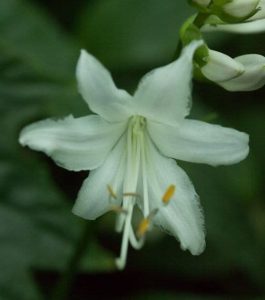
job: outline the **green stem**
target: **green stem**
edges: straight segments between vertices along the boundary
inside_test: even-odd
[[[194,20],[193,24],[199,28],[199,29],[204,25],[206,20],[209,16],[209,14],[207,13],[200,13],[202,12],[198,13],[195,19]]]
[[[72,256],[70,259],[69,263],[65,272],[63,273],[61,278],[59,279],[57,284],[52,294],[51,300],[65,300],[69,299],[69,296],[75,276],[79,268],[80,262],[83,256],[83,255],[87,248],[87,246],[92,234],[92,227],[90,222],[86,222],[84,225],[83,230],[77,243]]]
[[[186,26],[186,24],[189,26],[193,24],[195,26],[196,26],[198,31],[204,24],[206,20],[209,16],[209,14],[207,13],[201,13],[201,12],[197,14],[193,21],[194,22],[189,22],[189,19],[185,22],[181,28],[180,33],[183,28],[183,26]],[[182,39],[180,38],[178,42],[176,50],[173,57],[173,60],[175,60],[180,56],[182,48]]]

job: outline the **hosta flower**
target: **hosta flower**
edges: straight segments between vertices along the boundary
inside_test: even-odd
[[[184,49],[180,58],[167,66],[154,70],[143,78],[133,96],[115,86],[109,72],[92,56],[82,50],[77,69],[77,78],[80,92],[95,115],[78,118],[69,116],[62,120],[44,120],[28,126],[21,132],[20,143],[36,150],[42,151],[53,158],[58,165],[72,171],[91,170],[79,193],[73,212],[86,219],[95,219],[111,209],[118,213],[117,230],[123,232],[120,256],[117,260],[117,267],[124,268],[129,243],[135,248],[141,248],[146,234],[152,224],[157,224],[178,239],[183,249],[189,249],[193,255],[201,254],[205,246],[204,222],[197,195],[191,182],[186,174],[177,164],[174,159],[213,165],[223,165],[235,163],[245,158],[248,152],[248,135],[235,130],[198,121],[186,119],[191,107],[191,88],[192,60],[194,52],[200,44],[197,40]],[[132,223],[133,216],[137,207],[142,211],[143,217],[135,233]]]

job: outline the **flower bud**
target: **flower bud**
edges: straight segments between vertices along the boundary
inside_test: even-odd
[[[234,60],[244,66],[244,72],[239,76],[230,80],[217,83],[225,89],[229,91],[252,91],[261,88],[265,83],[265,57],[261,55],[253,54],[249,54],[247,55],[243,55],[235,58]]]
[[[229,2],[222,7],[223,12],[229,16],[232,17],[240,19],[242,19],[248,18],[252,15],[256,13],[256,9],[258,4],[259,4],[259,0],[231,0],[233,1]]]
[[[260,0],[255,10],[257,12],[253,14],[253,15],[246,19],[242,21],[240,21],[234,24],[228,24],[222,21],[219,17],[212,15],[207,19],[207,24],[206,24],[202,27],[202,31],[204,32],[215,31],[221,31],[237,33],[243,34],[264,32],[265,30],[265,0]]]
[[[227,55],[223,54],[223,53],[212,50],[209,50],[209,55],[207,59],[207,62],[201,69],[202,74],[208,79],[217,83],[229,80],[234,78],[238,76],[244,72],[244,68],[242,64],[241,63],[236,61]]]

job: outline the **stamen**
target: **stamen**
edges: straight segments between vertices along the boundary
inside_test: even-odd
[[[118,205],[111,205],[110,208],[110,210],[115,212],[118,213],[122,213],[127,214],[127,210],[122,207]]]
[[[148,217],[149,220],[152,220],[157,213],[158,213],[159,209],[158,208],[154,208],[156,209],[153,209],[150,213]]]
[[[170,185],[167,189],[165,193],[162,198],[162,200],[165,205],[169,203],[169,202],[173,196],[175,192],[176,187],[174,186],[176,185]]]
[[[148,230],[150,225],[150,220],[148,216],[147,218],[143,218],[138,227],[137,232],[137,236],[140,238],[144,236]]]
[[[110,197],[115,198],[113,199],[117,199],[117,197],[116,193],[115,193],[110,185],[107,185],[107,187]]]
[[[152,210],[148,216],[148,217],[143,218],[139,225],[138,224],[137,234],[138,238],[142,238],[146,233],[150,227],[151,222],[157,213],[158,213],[159,209],[157,208],[156,208]]]
[[[142,248],[144,244],[144,238],[137,239],[136,237],[133,229],[131,225],[129,240],[130,239],[131,244],[134,249],[138,250]]]
[[[119,270],[120,268],[120,270],[124,269],[126,262],[128,248],[128,244],[130,235],[131,221],[133,210],[134,204],[130,204],[130,205],[128,209],[128,213],[126,216],[126,217],[123,234],[122,241],[120,257],[116,259],[116,264]]]
[[[125,216],[126,218],[127,214],[118,214],[116,219],[115,230],[115,231],[119,233],[122,232],[125,220]]]
[[[144,136],[142,133],[140,137],[141,149],[141,153],[142,171],[143,189],[143,209],[144,217],[147,217],[149,213],[149,205],[148,188],[147,178],[146,169],[146,155],[145,151],[146,151],[145,147]]]
[[[144,238],[138,239],[136,237],[131,224],[133,214],[134,206],[138,200],[136,198],[141,196],[136,193],[139,175],[141,155],[141,138],[144,124],[139,116],[134,116],[131,120],[128,127],[127,134],[126,156],[127,158],[126,171],[124,180],[123,185],[122,204],[122,208],[127,211],[126,215],[120,213],[117,217],[116,230],[120,232],[123,231],[122,241],[121,245],[120,256],[116,260],[116,264],[119,269],[123,269],[125,266],[127,257],[128,247],[129,241],[135,249],[140,249],[144,242]],[[108,188],[111,196],[115,195],[116,196],[112,189]],[[145,216],[149,214],[148,213],[143,215]]]

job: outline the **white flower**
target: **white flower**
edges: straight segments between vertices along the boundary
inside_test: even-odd
[[[86,219],[95,219],[111,209],[118,211],[117,231],[123,231],[121,251],[120,257],[117,261],[117,266],[122,269],[125,265],[129,241],[134,248],[139,248],[143,245],[144,236],[151,223],[157,224],[178,239],[183,249],[189,249],[195,256],[203,252],[205,245],[204,222],[197,195],[189,178],[173,159],[177,159],[199,163],[206,163],[214,166],[232,164],[240,161],[248,155],[248,135],[231,129],[198,121],[186,119],[191,107],[191,90],[192,60],[194,52],[201,43],[197,41],[192,43],[184,49],[180,58],[167,66],[156,69],[145,76],[140,83],[133,97],[123,90],[117,89],[108,71],[92,56],[82,50],[77,69],[77,76],[80,92],[92,111],[97,114],[79,118],[68,117],[60,121],[49,120],[41,121],[27,127],[22,131],[19,139],[21,144],[43,152],[52,157],[60,166],[73,171],[91,170],[80,191],[73,212]],[[134,233],[132,222],[133,214],[137,204],[143,214],[143,219],[138,228],[138,238]]]
[[[261,55],[255,54],[251,54],[239,56],[234,59],[222,53],[213,50],[209,50],[209,55],[207,63],[201,68],[201,71],[205,77],[221,86],[225,89],[229,91],[250,91],[258,89],[262,87],[265,83],[265,57]]]

